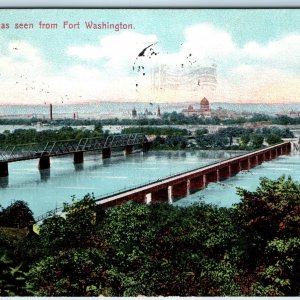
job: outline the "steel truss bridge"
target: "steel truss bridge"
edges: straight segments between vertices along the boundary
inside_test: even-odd
[[[116,149],[120,150],[123,149],[126,155],[132,153],[135,146],[139,146],[145,151],[149,151],[150,144],[144,134],[136,134],[110,135],[105,138],[98,137],[92,138],[83,138],[79,141],[73,140],[65,140],[49,142],[42,144],[35,143],[18,145],[7,146],[2,149],[0,147],[0,177],[8,177],[8,163],[25,160],[35,159],[39,159],[39,169],[41,170],[50,168],[50,157],[72,154],[74,155],[74,163],[77,164],[83,163],[84,159],[84,152],[98,151],[102,151],[102,158],[111,158],[112,149]]]
[[[105,149],[120,148],[124,148],[128,146],[144,145],[148,143],[146,136],[142,134],[128,134],[126,135],[109,135],[106,139],[98,137],[92,138],[83,138],[79,141],[73,140],[64,140],[48,142],[44,144],[38,143],[23,144],[6,146],[5,148],[0,149],[0,162],[12,162],[24,160],[35,159],[47,156],[48,157],[64,155],[80,152],[97,151]]]

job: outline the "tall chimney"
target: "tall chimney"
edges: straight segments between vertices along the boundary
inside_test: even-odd
[[[50,121],[54,120],[53,119],[52,106],[52,104],[50,104]]]

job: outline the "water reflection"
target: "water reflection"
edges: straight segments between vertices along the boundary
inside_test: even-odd
[[[50,178],[50,167],[49,169],[45,169],[39,170],[40,174],[40,177],[42,182],[47,182]]]
[[[74,162],[74,167],[75,171],[82,171],[84,168],[84,163],[77,163],[75,164]]]
[[[0,177],[0,188],[7,188],[9,184],[9,178],[8,176],[6,177]]]

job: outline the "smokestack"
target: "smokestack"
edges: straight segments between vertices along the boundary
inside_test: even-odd
[[[50,121],[54,120],[53,119],[52,105],[51,103],[50,105]]]

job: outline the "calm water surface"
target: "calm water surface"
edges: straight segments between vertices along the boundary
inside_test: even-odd
[[[135,153],[126,157],[124,155],[113,157],[109,159],[102,160],[99,153],[85,153],[84,164],[78,165],[73,165],[73,156],[55,157],[51,158],[51,170],[38,171],[38,160],[31,160],[9,163],[9,177],[0,179],[0,204],[5,207],[15,200],[23,200],[27,202],[34,213],[35,217],[57,207],[61,207],[63,203],[71,200],[72,194],[79,198],[89,193],[93,193],[96,197],[115,192],[121,189],[126,189],[160,179],[175,174],[213,163],[241,153],[234,152],[228,153],[222,151],[210,152],[205,151],[189,152],[174,151],[176,152],[161,151],[161,152]]]
[[[235,176],[221,182],[215,183],[210,183],[206,189],[202,190],[176,202],[175,205],[184,206],[203,201],[207,203],[210,203],[225,207],[230,207],[231,205],[240,201],[239,197],[236,193],[236,188],[241,187],[251,191],[255,191],[259,184],[261,177],[266,177],[274,180],[284,174],[287,176],[291,176],[293,180],[300,182],[300,153],[294,153],[289,155],[281,156],[274,160],[266,162],[248,171],[242,171]]]
[[[23,200],[27,202],[36,217],[56,207],[61,207],[63,203],[71,201],[72,194],[79,198],[91,192],[97,197],[154,181],[178,173],[206,165],[241,154],[241,152],[207,151],[184,152],[160,151],[162,152],[135,153],[126,157],[122,155],[103,160],[98,153],[86,153],[84,164],[74,166],[72,155],[67,156],[51,158],[51,170],[38,171],[38,160],[32,160],[17,162],[9,164],[9,177],[0,179],[0,205],[5,207],[15,200]],[[300,181],[300,157],[297,153],[286,156],[282,156],[272,161],[267,162],[248,171],[244,171],[222,182],[209,184],[207,188],[178,201],[174,205],[185,206],[202,200],[206,202],[228,207],[240,200],[236,193],[236,186],[251,190],[255,190],[259,183],[259,178],[263,176],[275,179],[283,174],[291,175],[294,180]]]

